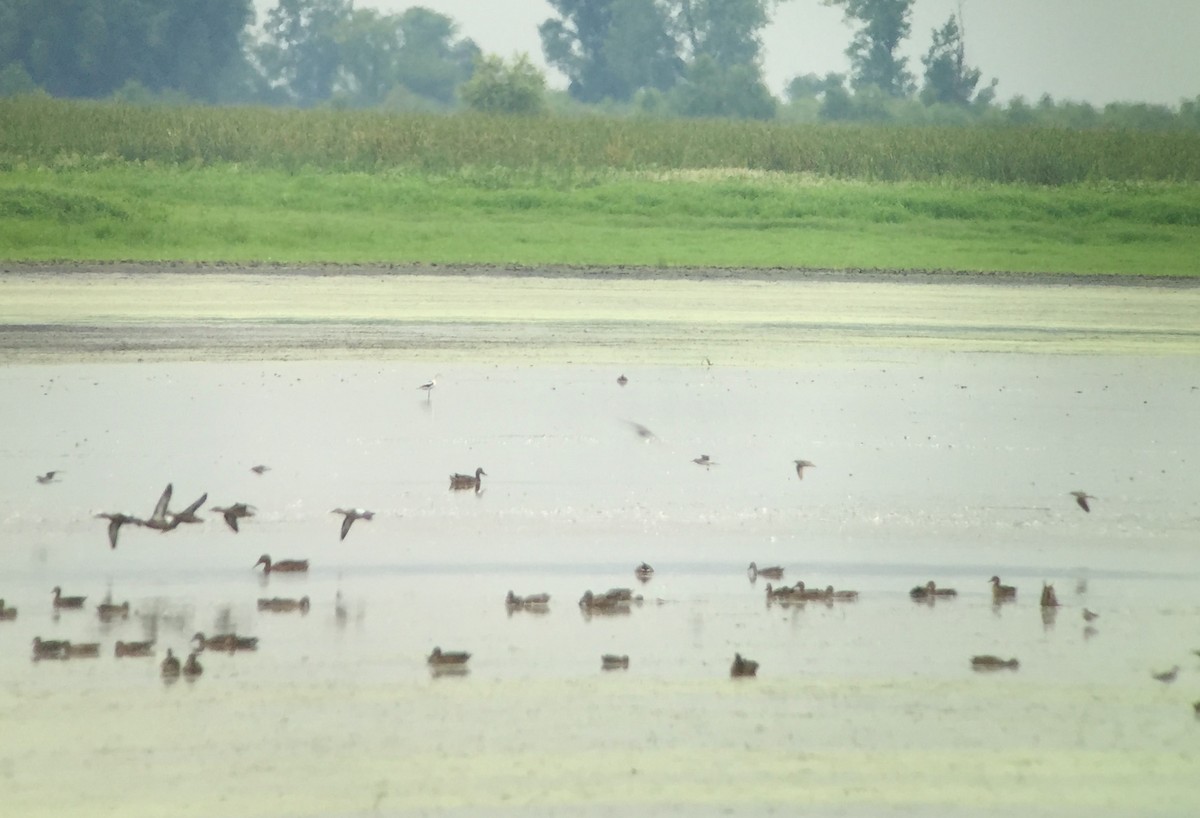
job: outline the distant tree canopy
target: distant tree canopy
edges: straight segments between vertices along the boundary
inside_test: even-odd
[[[966,66],[964,41],[961,28],[955,15],[951,15],[943,27],[932,32],[932,45],[921,61],[925,67],[924,84],[920,94],[922,101],[927,104],[944,104],[965,106],[975,102],[987,104],[994,98],[996,81],[976,95],[976,88],[982,75],[980,69]]]
[[[234,72],[244,68],[243,32],[254,19],[252,0],[76,0],[50,3],[45,0],[0,0],[0,69],[22,70],[36,85],[54,96],[94,98],[108,96],[132,81],[152,91],[173,90],[198,100],[219,101]]]
[[[462,86],[461,95],[464,103],[473,110],[485,113],[521,115],[536,115],[546,112],[544,75],[529,60],[528,55],[518,55],[510,64],[494,54],[479,58],[473,76]]]
[[[914,88],[913,77],[906,67],[907,59],[897,55],[898,47],[911,31],[909,19],[913,0],[823,0],[827,5],[841,7],[847,23],[858,26],[850,45],[845,52],[851,61],[851,85],[856,91],[873,87],[888,96],[899,98],[910,96]]]
[[[775,102],[761,81],[761,31],[768,22],[768,0],[547,0],[559,15],[544,22],[539,29],[547,61],[569,78],[569,95],[582,102],[627,101],[644,89],[667,92],[668,108],[686,116],[772,116]]]

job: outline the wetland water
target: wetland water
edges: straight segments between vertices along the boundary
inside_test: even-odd
[[[590,282],[568,277],[326,275],[150,274],[110,271],[83,276],[1,275],[0,447],[7,465],[0,495],[0,594],[20,615],[0,625],[0,773],[6,804],[19,815],[143,815],[606,814],[980,814],[1193,815],[1199,806],[1200,730],[1190,703],[1200,698],[1200,559],[1197,555],[1200,373],[1196,288],[660,279]],[[111,551],[98,510],[148,514],[168,480],[179,508],[207,490],[210,506],[249,501],[259,510],[235,536],[216,514],[167,534],[129,527]],[[232,629],[261,638],[256,654],[202,654],[203,678],[164,686],[156,667],[168,647],[181,654],[193,632]],[[860,590],[857,604],[771,606],[744,570],[749,561],[786,566],[785,581]],[[575,603],[584,590],[633,585],[646,599],[626,615],[584,617]],[[100,659],[30,662],[32,637],[101,642]],[[466,676],[433,679],[423,659],[433,646],[473,652]],[[260,554],[311,559],[309,575],[262,577],[250,568]],[[549,613],[505,612],[507,590],[551,593]],[[1019,657],[1019,672],[973,674],[967,662],[977,652]],[[906,591],[930,578],[959,590],[958,599],[915,605]],[[256,598],[308,595],[306,615],[258,612]],[[113,642],[155,637],[156,659],[113,659]],[[1017,602],[993,609],[986,579],[996,572],[1020,589]],[[49,589],[89,595],[87,611],[52,615]],[[100,624],[92,606],[107,597],[132,603],[130,619]],[[447,491],[447,474],[485,468],[482,493]],[[375,509],[339,543],[336,505]],[[762,663],[757,680],[727,678],[735,650]],[[1055,583],[1063,607],[1047,618],[1036,604],[1043,580]],[[629,670],[601,673],[601,653],[629,654]],[[1073,489],[1097,495],[1089,515],[1074,506]],[[643,559],[657,570],[644,586],[632,574]],[[32,476],[61,468],[60,481],[39,486]],[[1149,675],[1180,664],[1172,686]],[[794,458],[818,464],[797,480]],[[1085,631],[1083,606],[1102,615]],[[437,374],[429,396],[416,387]]]

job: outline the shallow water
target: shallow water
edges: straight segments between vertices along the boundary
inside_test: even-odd
[[[1196,355],[945,352],[939,343],[813,347],[787,366],[698,365],[694,346],[672,340],[659,363],[623,367],[505,362],[463,364],[453,354],[414,361],[16,363],[1,369],[0,596],[20,611],[16,622],[0,622],[0,774],[7,808],[20,815],[193,815],[554,814],[980,814],[1193,815],[1199,806],[1200,728],[1190,703],[1200,697],[1197,529],[1200,381]],[[168,480],[179,508],[207,490],[210,506],[249,501],[259,509],[236,536],[215,516],[167,534],[129,527],[110,551],[98,510],[147,515]],[[164,686],[156,668],[166,648],[184,652],[191,634],[231,628],[261,638],[256,654],[203,654],[203,678]],[[771,606],[745,571],[748,561],[786,566],[785,581],[860,590],[858,603]],[[102,625],[92,609],[53,616],[49,588],[132,603],[131,619]],[[575,603],[584,590],[633,585],[646,599],[622,616],[584,616]],[[30,662],[32,637],[101,642],[101,659]],[[433,646],[473,652],[466,676],[433,678],[424,659]],[[263,577],[250,567],[260,554],[311,559],[309,575]],[[505,612],[507,590],[551,593],[549,613]],[[930,578],[959,590],[958,599],[914,605],[906,591]],[[967,663],[977,652],[1019,657],[1020,671],[978,674]],[[258,597],[311,597],[306,615],[258,612]],[[113,659],[114,641],[157,638],[156,659]],[[1018,602],[993,609],[986,580],[995,572],[1020,588]],[[340,543],[335,505],[376,509]],[[481,493],[448,491],[448,472],[486,469]],[[728,679],[735,650],[762,663],[757,680]],[[1055,582],[1063,606],[1047,620],[1036,605],[1042,581]],[[629,654],[628,671],[601,672],[602,653]],[[1098,496],[1089,515],[1073,505],[1075,488]],[[1149,677],[1177,663],[1183,669],[1170,687]],[[643,586],[632,570],[643,559],[657,569]],[[1084,605],[1102,614],[1089,634],[1079,613]],[[818,464],[798,481],[791,462],[800,457]],[[61,481],[38,486],[33,475],[61,468]],[[439,385],[429,397],[415,387],[436,374]],[[719,465],[692,464],[704,452]]]

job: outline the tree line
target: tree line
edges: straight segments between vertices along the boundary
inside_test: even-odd
[[[257,26],[252,0],[0,0],[0,95],[43,92],[55,96],[153,102],[353,107],[432,111],[462,109],[534,115],[549,110],[592,110],[650,116],[719,117],[797,121],[894,121],[916,123],[998,123],[1157,128],[1200,127],[1200,96],[1177,107],[1119,103],[1099,109],[1085,103],[1056,102],[1047,95],[1032,105],[1018,96],[1001,105],[996,100],[996,78],[983,83],[983,70],[968,63],[961,17],[953,14],[935,30],[917,71],[899,51],[910,35],[911,0],[822,0],[841,10],[851,31],[848,72],[793,77],[780,101],[765,86],[762,69],[762,36],[775,0],[547,0],[555,13],[538,27],[544,58],[568,79],[566,92],[548,92],[544,75],[525,54],[507,58],[483,53],[451,18],[418,5],[393,14],[355,7],[354,0],[278,0]]]

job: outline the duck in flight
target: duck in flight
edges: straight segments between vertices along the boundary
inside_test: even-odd
[[[238,520],[242,518],[254,517],[255,511],[254,507],[244,503],[237,503],[227,507],[212,507],[211,511],[222,514],[224,520],[229,527],[236,533],[239,531]]]
[[[55,477],[63,472],[60,470],[51,470],[42,475],[36,475],[36,481],[40,484],[48,484],[54,482],[58,482]]]
[[[338,508],[331,511],[330,513],[336,513],[344,515],[340,535],[340,541],[345,539],[354,521],[358,519],[363,519],[369,521],[373,518],[375,512],[358,508],[346,509]]]
[[[796,472],[799,479],[803,480],[803,473],[805,468],[814,468],[815,464],[809,461],[800,459],[794,461]]]
[[[122,526],[126,524],[131,524],[139,526],[145,525],[144,521],[131,515],[120,513],[101,513],[95,515],[95,517],[109,520],[108,529],[108,537],[111,549],[115,549],[117,545],[119,532]]]
[[[1090,495],[1083,491],[1073,491],[1069,493],[1076,498],[1076,502],[1083,511],[1090,512],[1088,501],[1098,499],[1095,497]]]

